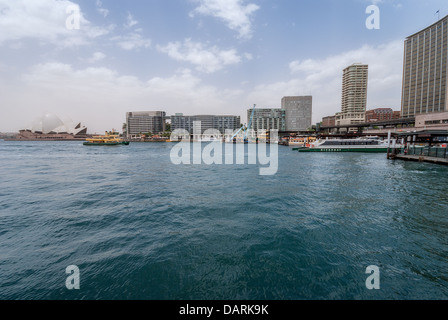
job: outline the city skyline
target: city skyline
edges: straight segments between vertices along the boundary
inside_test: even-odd
[[[167,114],[233,114],[241,116],[241,122],[246,122],[246,112],[255,104],[260,108],[279,108],[283,96],[313,96],[313,124],[341,110],[342,69],[354,63],[369,64],[369,87],[367,109],[375,107],[390,107],[398,111],[401,105],[404,42],[407,37],[437,21],[436,11],[440,9],[440,18],[448,14],[448,5],[442,1],[429,2],[385,0],[381,1],[349,0],[337,4],[332,1],[309,2],[287,1],[273,4],[266,0],[230,0],[227,7],[215,0],[134,1],[130,3],[115,1],[56,1],[48,0],[26,1],[0,1],[0,103],[2,107],[0,131],[19,131],[34,119],[48,112],[83,122],[93,132],[120,128],[128,111],[166,110]],[[366,8],[372,3],[380,9],[380,30],[371,30],[366,27]],[[71,30],[65,25],[70,14],[66,9],[75,4],[80,5],[80,28]]]

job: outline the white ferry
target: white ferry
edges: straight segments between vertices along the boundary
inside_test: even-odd
[[[386,140],[382,140],[378,137],[361,137],[363,138],[347,139],[334,139],[318,140],[306,148],[301,148],[297,150],[300,152],[359,152],[382,153],[386,153],[390,143]]]

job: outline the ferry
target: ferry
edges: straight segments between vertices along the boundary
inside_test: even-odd
[[[118,133],[114,132],[106,132],[106,134],[102,136],[94,136],[91,138],[86,139],[86,140],[83,144],[83,145],[88,146],[110,146],[125,145],[129,145],[129,141],[125,141],[120,137]]]
[[[299,148],[298,151],[301,152],[356,152],[379,153],[386,153],[389,147],[389,142],[386,140],[382,140],[378,137],[361,137],[363,138],[347,139],[334,139],[318,140],[314,143],[310,144],[310,146],[305,148]]]

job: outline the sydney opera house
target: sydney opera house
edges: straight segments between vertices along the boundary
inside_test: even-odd
[[[87,128],[81,125],[81,123],[73,123],[70,121],[63,121],[57,116],[51,113],[47,113],[41,117],[36,119],[26,128],[19,131],[19,133],[14,140],[45,140],[49,141],[56,140],[84,140],[87,136]]]

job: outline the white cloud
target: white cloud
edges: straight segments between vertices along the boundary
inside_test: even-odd
[[[127,20],[125,24],[126,29],[127,28],[130,28],[139,23],[137,20],[135,20],[130,12],[128,12]]]
[[[107,57],[106,56],[104,53],[100,52],[95,52],[88,60],[87,58],[87,62],[92,63],[92,64],[102,60]]]
[[[136,32],[132,32],[134,33],[129,33],[128,35],[122,36],[117,36],[112,38],[111,40],[117,42],[118,46],[125,50],[131,50],[143,48],[149,48],[151,45],[151,40],[143,37],[142,35]]]
[[[248,60],[252,60],[253,59],[253,55],[249,53],[245,52],[247,53],[244,53],[244,57]]]
[[[251,16],[259,9],[258,5],[251,3],[245,5],[246,0],[193,0],[199,4],[199,6],[195,8],[191,15],[192,16],[197,13],[202,15],[215,17],[225,22],[228,28],[238,32],[238,37],[244,39],[252,38],[253,30]]]
[[[342,72],[345,67],[357,62],[369,65],[368,102],[367,108],[382,107],[391,107],[396,110],[400,110],[403,60],[403,42],[399,40],[375,47],[366,45],[358,49],[327,57],[323,59],[311,59],[292,61],[289,66],[292,76],[290,80],[258,85],[248,96],[248,101],[261,101],[269,105],[279,105],[281,97],[289,95],[313,95],[313,121],[319,121],[324,117],[340,111],[341,106]]]
[[[152,42],[151,40],[142,36],[143,28],[137,28],[125,35],[117,36],[111,38],[112,41],[116,42],[119,47],[123,49],[128,51],[143,48],[149,48]],[[139,21],[135,20],[132,14],[129,11],[127,17],[124,27],[125,29],[129,29],[138,24],[139,24]]]
[[[158,50],[167,54],[174,60],[188,62],[196,66],[199,71],[207,73],[212,73],[221,70],[226,66],[239,63],[242,59],[237,53],[235,49],[223,50],[220,49],[215,46],[206,48],[202,43],[190,41],[192,39],[186,39],[183,43],[177,42],[172,42],[165,46],[157,46]]]
[[[0,83],[0,94],[3,106],[0,127],[5,131],[19,130],[34,118],[40,116],[43,109],[58,114],[67,114],[77,121],[82,121],[94,132],[120,128],[127,111],[150,110],[163,110],[170,114],[181,112],[188,114],[236,114],[245,117],[246,109],[254,104],[269,107],[279,107],[281,98],[288,95],[313,95],[313,122],[320,121],[322,117],[334,114],[340,110],[342,82],[342,69],[355,62],[369,63],[368,108],[379,107],[392,107],[399,111],[401,96],[401,88],[403,44],[401,40],[378,46],[364,46],[359,49],[320,59],[311,59],[294,61],[290,64],[291,78],[286,80],[261,84],[251,88],[248,83],[243,83],[246,88],[228,89],[206,84],[188,69],[181,69],[171,76],[143,79],[130,75],[123,75],[109,68],[93,67],[77,69],[66,63],[45,63],[34,66],[24,75],[17,78],[13,69],[1,64]],[[103,56],[99,53],[93,55],[92,60],[99,59]],[[24,119],[22,115],[27,115],[30,119]]]
[[[3,131],[13,131],[21,129],[44,111],[50,112],[60,115],[69,115],[73,120],[82,122],[89,128],[89,132],[101,132],[114,128],[120,131],[126,112],[144,110],[162,110],[170,114],[181,112],[188,114],[211,114],[232,113],[229,109],[236,106],[240,106],[238,102],[242,100],[242,92],[238,90],[222,90],[214,86],[205,84],[188,69],[181,69],[171,76],[165,77],[153,77],[149,79],[140,79],[134,76],[120,74],[114,70],[101,67],[91,67],[83,69],[76,69],[72,65],[56,62],[36,65],[21,77],[15,78],[15,82],[7,81],[12,76],[4,73],[0,74],[0,84],[4,80],[4,85],[0,86],[0,94],[2,98],[2,103],[5,107],[0,118],[0,126]]]
[[[50,43],[59,46],[67,47],[72,46],[89,44],[93,39],[109,33],[110,29],[94,26],[86,19],[80,10],[80,29],[69,30],[66,25],[67,19],[72,15],[66,12],[67,8],[71,6],[78,6],[74,3],[66,0],[32,0],[34,1],[20,0],[11,1],[5,0],[0,0],[0,46],[6,42],[27,39],[36,39],[44,43]]]
[[[396,9],[400,9],[404,7],[403,6],[402,3],[395,3],[400,0],[387,0],[389,1],[381,0],[365,0],[366,4],[369,5],[375,5],[380,7],[383,5],[390,5],[394,8]]]
[[[102,17],[107,17],[109,14],[109,10],[102,7],[102,2],[101,0],[97,0],[96,3],[97,12],[101,14],[102,15],[104,16]]]

